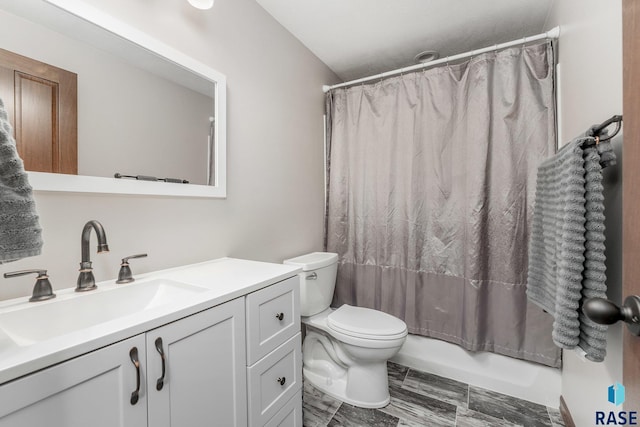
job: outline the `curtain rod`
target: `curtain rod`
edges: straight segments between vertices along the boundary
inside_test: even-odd
[[[558,26],[544,33],[528,37],[524,37],[520,39],[495,45],[488,47],[463,53],[432,61],[422,64],[418,64],[358,79],[334,85],[333,86],[323,85],[322,88],[325,93],[333,89],[344,87],[392,76],[437,65],[454,61],[478,55],[483,53],[500,50],[510,47],[545,39],[557,39],[560,35],[560,27]]]

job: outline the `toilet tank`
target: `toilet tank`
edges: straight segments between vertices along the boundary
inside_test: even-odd
[[[311,316],[321,312],[330,307],[336,283],[337,267],[338,256],[336,253],[320,252],[312,253],[285,260],[283,264],[294,265],[303,269],[302,273],[298,274],[300,285],[300,308],[301,316]]]

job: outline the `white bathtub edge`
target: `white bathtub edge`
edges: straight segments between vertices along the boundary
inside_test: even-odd
[[[463,382],[557,409],[561,392],[561,370],[488,352],[469,352],[456,345],[439,340],[410,334],[399,352],[391,361],[419,370],[431,373]]]

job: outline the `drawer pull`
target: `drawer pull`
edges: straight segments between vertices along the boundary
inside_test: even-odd
[[[157,379],[156,388],[158,391],[162,390],[164,384],[164,380],[166,371],[166,363],[165,354],[163,348],[163,343],[162,338],[158,337],[155,341],[155,347],[161,358],[162,364],[162,368],[161,377]]]
[[[281,312],[281,313],[276,314],[276,318],[280,321],[282,321],[284,318],[284,313]]]
[[[131,405],[135,405],[139,399],[139,393],[141,384],[140,371],[140,364],[138,356],[138,351],[137,347],[133,347],[130,351],[130,358],[136,369],[136,389],[132,392],[130,400]]]
[[[284,385],[286,381],[286,377],[279,377],[277,380],[278,383],[282,386]]]

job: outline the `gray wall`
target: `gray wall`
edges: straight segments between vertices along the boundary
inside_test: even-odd
[[[561,25],[561,34],[559,47],[560,79],[560,109],[561,141],[565,142],[586,130],[589,125],[601,122],[615,114],[622,114],[622,16],[620,0],[556,0],[545,28]],[[609,328],[608,336],[607,357],[603,363],[595,363],[583,360],[572,351],[565,351],[563,355],[562,382],[562,393],[577,426],[595,425],[595,410],[609,410],[606,395],[607,387],[616,381],[622,382],[622,326],[618,324]],[[621,295],[621,187],[622,165],[605,169],[606,226],[608,297],[620,303]],[[616,138],[615,145],[617,154],[621,155],[622,138]]]
[[[276,22],[254,0],[218,0],[212,10],[204,12],[194,9],[185,1],[89,0],[95,5],[225,74],[228,87],[228,198],[223,200],[210,200],[182,198],[36,193],[36,200],[44,232],[45,245],[43,255],[0,266],[0,272],[37,267],[48,268],[55,288],[74,287],[80,256],[80,236],[82,227],[88,219],[98,219],[105,227],[111,249],[110,254],[92,255],[97,280],[114,279],[117,275],[120,257],[146,251],[150,257],[131,262],[134,274],[226,256],[277,262],[287,257],[322,248],[323,180],[323,95],[320,85],[338,82],[337,77],[295,38]],[[30,276],[8,280],[0,279],[0,300],[29,295],[34,281]]]

